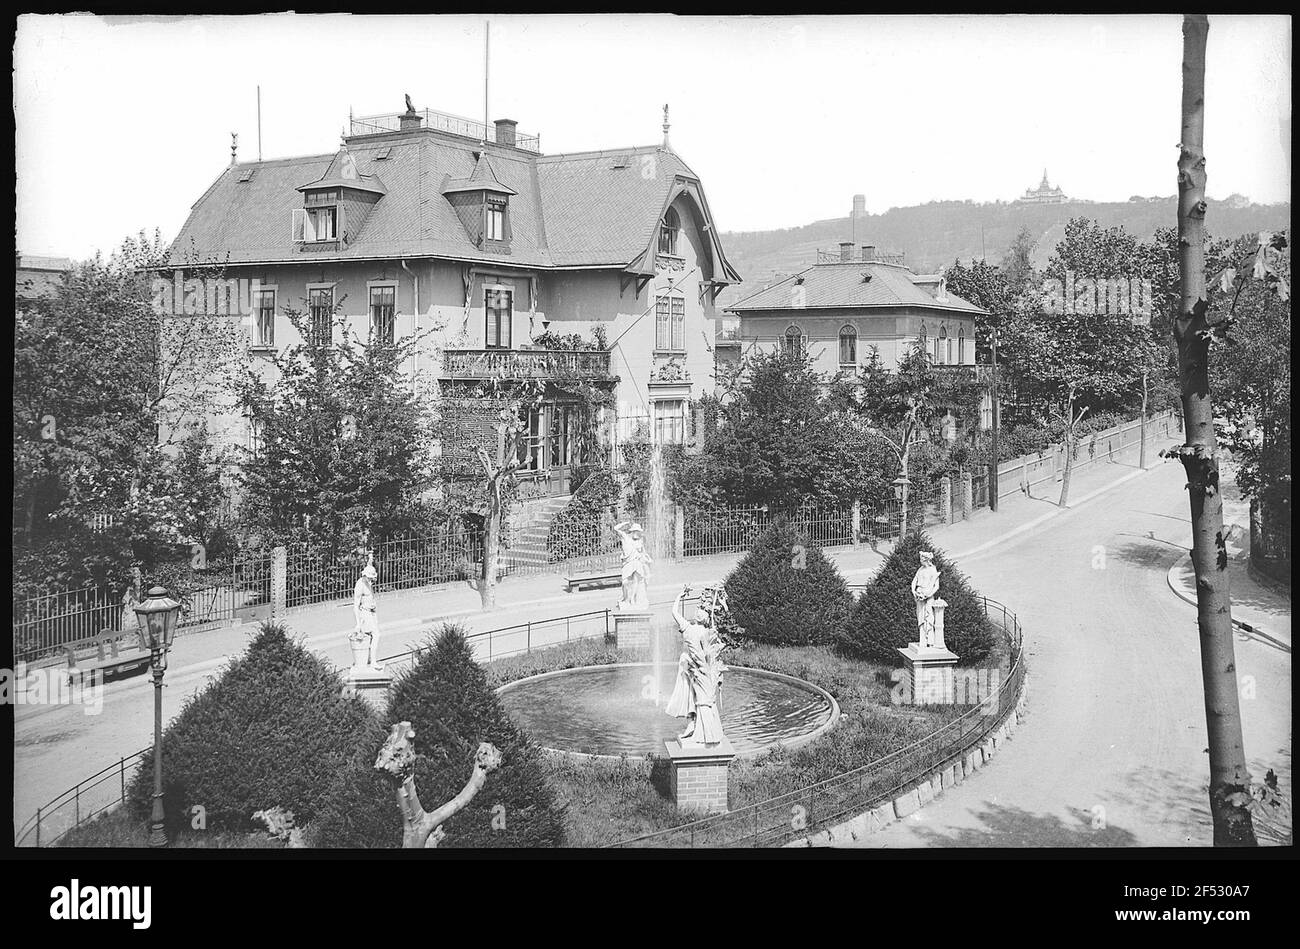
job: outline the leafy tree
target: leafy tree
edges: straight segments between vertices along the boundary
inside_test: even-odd
[[[939,596],[948,604],[945,613],[945,646],[958,656],[961,665],[978,664],[986,659],[994,646],[994,630],[985,613],[980,595],[970,587],[968,580],[933,543],[925,533],[918,531],[900,540],[856,603],[842,634],[836,641],[837,648],[846,655],[894,666],[902,665],[898,650],[919,639],[915,602],[911,590],[911,582],[920,564],[920,550],[933,551],[935,568],[940,572]]]
[[[736,623],[744,629],[746,636],[757,641],[789,645],[812,645],[829,643],[841,632],[848,618],[851,600],[845,581],[831,562],[784,518],[779,516],[725,580],[728,603]]]
[[[1017,296],[1023,294],[1031,285],[1034,275],[1032,255],[1036,243],[1027,227],[1022,227],[1009,247],[1000,264],[1000,270],[1011,293]],[[960,296],[971,299],[957,291]]]
[[[944,270],[945,283],[949,291],[987,311],[987,315],[976,314],[976,362],[991,363],[993,327],[999,326],[1017,312],[1020,304],[1020,296],[1028,283],[1027,276],[1015,284],[1004,269],[987,264],[984,260],[976,260],[968,267],[956,262]]]
[[[29,576],[59,577],[62,582],[122,582],[132,561],[181,538],[192,486],[184,481],[188,471],[172,461],[211,403],[221,401],[244,356],[237,319],[212,314],[170,315],[155,305],[152,278],[168,258],[162,243],[142,237],[127,241],[108,261],[98,257],[75,267],[51,294],[22,301],[16,314],[13,401],[16,541]],[[96,562],[82,571],[65,568],[88,548],[97,551]],[[220,276],[220,268],[196,264],[192,272],[204,279]],[[91,523],[110,529],[90,532]]]
[[[251,370],[239,388],[239,401],[259,431],[257,450],[247,451],[240,472],[243,526],[277,542],[306,541],[337,546],[349,535],[391,535],[414,529],[426,514],[420,499],[434,484],[431,465],[432,425],[421,398],[402,369],[418,340],[410,337],[392,343],[319,340],[303,312],[286,306],[285,313],[303,341],[271,356],[274,371],[269,380]],[[336,323],[345,332],[346,324],[336,315]]]

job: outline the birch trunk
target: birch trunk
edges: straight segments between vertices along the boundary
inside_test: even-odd
[[[1178,227],[1181,294],[1179,314],[1175,326],[1186,444],[1177,452],[1187,474],[1193,537],[1192,558],[1196,579],[1198,622],[1210,769],[1209,794],[1215,846],[1254,846],[1256,842],[1248,805],[1250,780],[1244,752],[1230,609],[1230,594],[1208,366],[1210,337],[1207,324],[1204,237],[1206,171],[1203,151],[1205,58],[1208,22],[1204,15],[1185,15],[1184,26],[1181,144],[1178,162]]]

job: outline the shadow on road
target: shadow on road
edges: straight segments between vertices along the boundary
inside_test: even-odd
[[[1055,815],[1037,815],[1016,807],[990,806],[985,809],[972,811],[972,816],[979,820],[982,826],[941,831],[918,827],[915,832],[921,846],[982,849],[993,847],[1020,848],[1110,848],[1139,846],[1134,833],[1105,821],[1105,815],[1081,808],[1069,808],[1074,821],[1068,822]]]

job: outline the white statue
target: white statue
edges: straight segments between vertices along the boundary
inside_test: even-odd
[[[354,643],[365,642],[367,646],[365,667],[377,669],[382,668],[378,653],[379,631],[377,620],[377,604],[374,584],[377,574],[372,558],[364,569],[354,588],[354,599],[353,604],[356,626],[351,638]]]
[[[916,602],[916,614],[919,631],[919,644],[921,648],[933,647],[935,643],[935,624],[934,603],[939,587],[939,573],[933,563],[934,556],[932,552],[921,550],[919,559],[921,564],[913,578],[911,589]]]
[[[725,667],[720,658],[724,645],[713,626],[714,616],[702,605],[697,607],[692,621],[687,620],[682,611],[684,601],[691,591],[687,585],[678,596],[673,606],[673,615],[683,636],[683,651],[680,657],[676,685],[666,708],[668,715],[688,718],[687,729],[678,737],[683,745],[717,745],[724,739],[718,704]]]
[[[623,595],[617,609],[633,611],[645,611],[649,609],[648,590],[649,566],[653,561],[645,549],[643,528],[638,524],[628,520],[613,526],[622,541],[623,564],[621,574]]]

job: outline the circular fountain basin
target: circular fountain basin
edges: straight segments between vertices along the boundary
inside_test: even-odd
[[[676,738],[685,727],[685,719],[672,718],[664,710],[676,680],[677,664],[632,663],[582,667],[541,674],[512,682],[496,690],[506,710],[534,741],[551,750],[584,757],[643,757],[649,754],[665,755],[665,741]],[[721,714],[724,733],[740,757],[753,756],[779,745],[794,747],[808,743],[835,724],[840,707],[829,693],[802,679],[752,668],[732,667],[726,672],[722,689]]]

